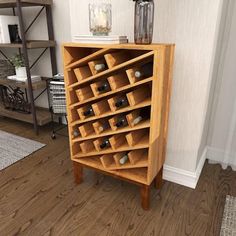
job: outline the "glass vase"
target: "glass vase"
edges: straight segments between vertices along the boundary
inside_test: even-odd
[[[107,36],[111,30],[112,22],[112,8],[111,4],[103,3],[99,3],[101,4],[89,4],[89,15],[90,31],[96,36]]]
[[[137,0],[135,4],[135,22],[134,35],[134,39],[136,44],[151,44],[152,42],[153,35],[154,15],[154,4],[153,0]]]

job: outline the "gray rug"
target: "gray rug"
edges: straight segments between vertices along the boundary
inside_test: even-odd
[[[221,236],[236,236],[236,197],[230,196],[229,195],[226,197],[226,201],[224,211],[223,219],[221,229]]]
[[[0,170],[2,170],[7,167],[24,158],[45,146],[46,145],[35,141],[34,141],[15,135],[2,131],[0,131]]]

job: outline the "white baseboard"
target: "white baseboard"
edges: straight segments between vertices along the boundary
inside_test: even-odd
[[[172,182],[188,187],[195,189],[197,185],[199,178],[205,162],[207,155],[207,148],[205,148],[195,172],[192,172],[181,169],[176,168],[166,165],[164,165],[164,167],[163,178],[168,181]]]
[[[222,168],[225,169],[229,166],[230,166],[234,169],[232,170],[236,170],[236,153],[228,153],[221,149],[219,149],[211,147],[207,147],[207,159],[208,159],[210,163],[214,164],[218,163],[221,164]]]

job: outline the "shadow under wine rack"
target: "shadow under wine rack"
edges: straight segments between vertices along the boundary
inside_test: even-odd
[[[132,44],[116,45],[87,45],[71,43],[63,46],[66,90],[71,156],[74,166],[74,173],[76,182],[81,184],[83,167],[92,168],[103,173],[134,183],[141,186],[142,208],[149,209],[150,184],[154,181],[156,188],[161,188],[163,166],[165,159],[168,121],[174,49],[174,45],[170,44],[136,45]]]

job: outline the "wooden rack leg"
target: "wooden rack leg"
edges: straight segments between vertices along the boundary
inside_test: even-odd
[[[82,165],[76,162],[73,162],[74,173],[74,177],[75,181],[77,184],[81,184],[83,181],[83,169]]]
[[[143,209],[145,210],[149,210],[150,204],[150,186],[146,185],[142,185],[144,186],[141,186],[141,204]]]
[[[162,167],[156,177],[154,181],[154,184],[156,189],[161,189],[163,185],[163,167]]]

